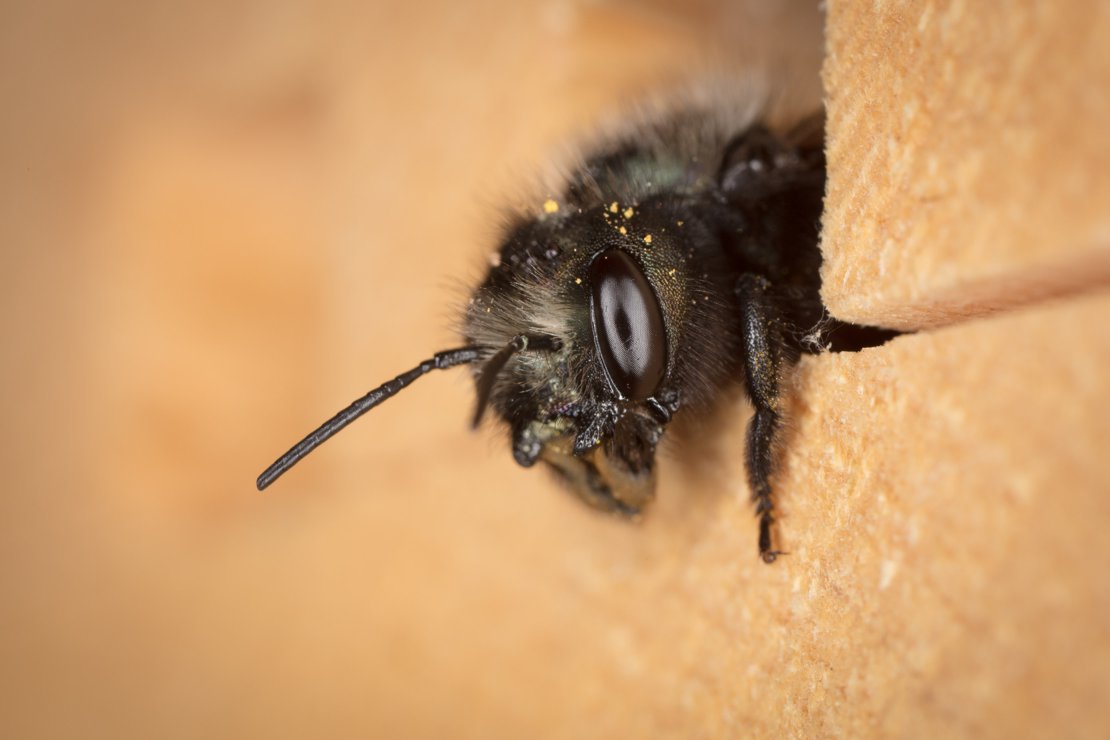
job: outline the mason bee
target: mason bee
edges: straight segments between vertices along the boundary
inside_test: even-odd
[[[829,317],[821,301],[819,233],[825,183],[824,118],[820,111],[788,125],[768,123],[759,105],[744,101],[725,106],[695,101],[639,121],[608,136],[566,171],[562,181],[528,211],[512,215],[491,267],[473,294],[462,321],[463,346],[443,351],[375,389],[334,416],[273,463],[256,481],[260,490],[349,423],[431,371],[469,365],[476,384],[475,427],[489,407],[508,425],[514,460],[527,468],[541,460],[592,507],[633,518],[655,495],[655,452],[669,423],[677,413],[705,413],[726,386],[740,380],[754,407],[744,455],[759,527],[758,552],[768,564],[782,553],[772,545],[772,449],[783,420],[781,391],[784,375],[802,354],[879,345],[896,332],[844,323]]]

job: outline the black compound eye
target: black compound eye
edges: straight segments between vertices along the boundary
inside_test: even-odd
[[[667,353],[665,326],[658,301],[644,273],[631,257],[619,249],[608,249],[594,259],[589,270],[591,293],[590,310],[596,346],[609,379],[624,399],[645,400],[656,391],[665,376]]]

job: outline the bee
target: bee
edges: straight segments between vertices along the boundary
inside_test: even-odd
[[[513,459],[525,468],[543,462],[590,506],[630,518],[637,516],[656,494],[656,451],[674,415],[705,413],[728,385],[741,382],[754,408],[744,453],[758,525],[758,554],[767,564],[783,553],[772,545],[774,445],[782,425],[784,377],[802,354],[876,346],[895,335],[893,331],[849,324],[830,318],[820,298],[820,223],[826,176],[823,113],[819,111],[785,126],[769,124],[760,106],[742,101],[728,107],[697,101],[643,119],[605,137],[565,173],[559,186],[529,211],[512,214],[491,267],[473,293],[462,320],[463,346],[440,352],[366,394],[319,427],[267,468],[256,481],[260,491],[346,425],[431,371],[469,365],[476,384],[475,427],[489,408],[509,427]]]

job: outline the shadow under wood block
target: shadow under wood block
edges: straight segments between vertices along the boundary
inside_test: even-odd
[[[834,315],[844,319],[901,328],[925,328],[1110,283],[1110,92],[1110,5],[1084,2],[1032,3],[986,9],[973,4],[922,0],[906,3],[830,3],[824,76],[828,97],[829,188],[824,223],[824,299]]]

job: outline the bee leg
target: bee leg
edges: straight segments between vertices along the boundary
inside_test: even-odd
[[[823,149],[819,138],[816,147],[792,144],[774,134],[763,125],[755,125],[732,140],[726,149],[718,169],[717,181],[721,190],[731,202],[755,203],[765,198],[785,194],[800,187],[804,191],[816,189],[819,204],[825,178]]]
[[[774,437],[781,424],[779,375],[783,365],[784,347],[779,328],[779,318],[770,296],[771,284],[765,277],[748,273],[739,278],[736,288],[740,308],[747,392],[756,410],[748,429],[746,459],[753,500],[759,520],[759,553],[764,563],[772,563],[782,552],[772,549],[771,534],[773,505],[770,481]]]
[[[755,125],[736,137],[727,145],[718,170],[717,181],[725,192],[734,193],[743,189],[750,182],[756,182],[766,178],[767,174],[774,166],[776,155],[784,149],[781,143],[764,125]]]
[[[606,513],[619,515],[631,519],[636,519],[640,514],[640,507],[618,499],[593,463],[578,457],[549,452],[545,457],[551,468],[571,489],[576,496],[590,507]]]
[[[628,503],[617,498],[608,485],[600,480],[597,476],[596,467],[586,471],[590,479],[588,486],[577,489],[578,497],[592,507],[606,513],[616,515],[633,520],[637,520],[641,514],[640,506]]]

